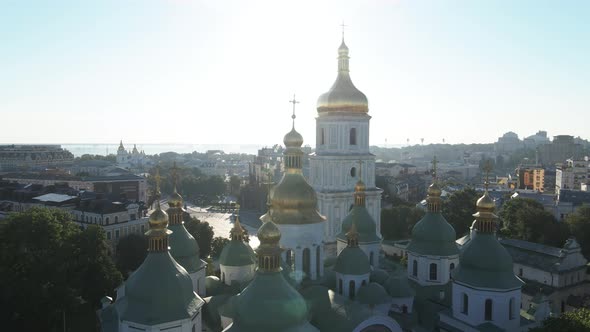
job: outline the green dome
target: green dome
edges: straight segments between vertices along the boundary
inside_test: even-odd
[[[384,285],[385,281],[389,278],[389,274],[384,270],[376,268],[371,271],[370,276],[370,280],[371,282],[375,282],[379,284]]]
[[[125,295],[124,299],[127,303],[121,315],[121,319],[145,325],[154,325],[193,317],[204,302],[194,293],[191,279],[186,270],[176,262],[168,252],[151,252],[135,273],[131,274],[125,285]]]
[[[390,296],[395,298],[412,297],[415,295],[414,289],[409,285],[407,277],[405,273],[395,273],[388,278],[384,285],[385,288]]]
[[[244,242],[239,240],[230,240],[224,247],[220,255],[219,262],[221,265],[228,266],[244,266],[251,265],[256,263],[256,258],[250,246]]]
[[[376,223],[369,213],[365,206],[359,206],[355,205],[344,219],[342,223],[342,230],[337,236],[337,238],[343,241],[347,241],[346,234],[350,229],[353,219],[357,228],[359,243],[362,243],[378,242],[382,240],[376,235]]]
[[[459,254],[459,250],[456,243],[456,233],[453,227],[449,224],[441,213],[433,212],[427,212],[423,218],[412,228],[412,238],[407,248],[407,251],[423,255],[446,256],[450,256]]]
[[[467,243],[460,256],[460,264],[453,272],[453,279],[458,282],[462,283],[475,287],[497,289],[514,289],[522,286],[523,282],[514,275],[512,258],[507,249],[499,243],[494,234],[484,233],[478,233],[475,237]]]
[[[306,302],[302,296],[285,280],[280,272],[261,272],[260,269],[250,284],[235,298],[234,305],[235,314],[233,328],[232,330],[243,331],[285,331],[308,323],[308,308]]]
[[[360,303],[368,305],[377,305],[386,303],[389,301],[389,297],[384,287],[374,282],[368,284],[360,287],[357,295],[357,299]]]
[[[195,272],[201,268],[202,264],[200,257],[200,251],[198,243],[190,233],[186,229],[183,224],[174,224],[168,226],[168,229],[172,231],[173,233],[169,235],[170,254],[180,265],[190,273]]]
[[[337,258],[335,266],[333,270],[338,273],[346,275],[358,275],[369,274],[371,270],[369,261],[365,253],[360,248],[356,247],[345,247],[340,253]]]

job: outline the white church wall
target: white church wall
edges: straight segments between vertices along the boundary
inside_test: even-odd
[[[401,326],[392,318],[384,315],[376,315],[367,319],[354,328],[353,332],[360,332],[369,327],[374,326],[380,326],[378,327],[384,326],[389,329],[390,332],[402,332]]]
[[[435,285],[444,285],[450,281],[451,263],[454,269],[459,265],[459,255],[447,256],[435,256],[417,255],[412,252],[408,252],[408,269],[407,267],[408,278],[413,280],[424,286]],[[430,279],[430,264],[436,264],[436,279]],[[414,273],[413,262],[416,261],[418,267],[416,276]]]
[[[221,280],[227,285],[231,285],[233,281],[242,282],[251,280],[254,276],[255,268],[255,264],[251,264],[244,266],[232,266],[220,265],[221,275]]]
[[[339,273],[335,273],[336,277],[336,283],[335,288],[337,293],[347,297],[351,297],[351,289],[354,293],[353,299],[358,293],[359,288],[364,285],[369,283],[369,274],[355,275],[347,275]],[[354,289],[352,286],[351,282],[354,282]]]

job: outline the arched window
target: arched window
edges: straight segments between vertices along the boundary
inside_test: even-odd
[[[118,223],[118,216],[115,216],[115,223]]]
[[[455,266],[454,262],[453,264],[452,262],[449,267],[449,277],[452,277],[452,271],[454,270]]]
[[[109,217],[106,217],[105,221],[107,226],[108,224],[109,226],[109,221],[110,221]]]
[[[429,267],[429,280],[437,280],[437,264],[433,263],[431,263]]]
[[[323,145],[325,144],[325,129],[323,128],[321,128],[320,137],[320,144]]]
[[[366,280],[363,280],[361,285],[363,286],[366,285]]]
[[[370,265],[373,266],[374,266],[374,252],[371,251],[369,257]]]
[[[491,321],[492,319],[492,310],[493,304],[491,299],[486,299],[485,304],[484,320]]]
[[[222,282],[225,282],[225,272],[222,272]]]
[[[463,293],[462,300],[462,305],[461,312],[466,315],[468,315],[469,309],[468,311],[469,307],[468,295],[465,293]]]
[[[316,249],[316,275],[318,279],[320,276],[320,263],[321,259],[320,252],[320,246],[317,246]]]
[[[349,297],[350,299],[354,299],[355,295],[355,282],[356,281],[352,280],[349,283]]]
[[[338,282],[338,293],[342,295],[343,293],[343,283],[342,279],[339,279]]]
[[[357,144],[356,129],[357,128],[352,128],[350,129],[349,144],[351,145],[355,145]]]
[[[413,276],[416,277],[417,277],[418,269],[418,265],[417,260],[413,260],[412,273]]]
[[[356,175],[356,168],[354,167],[352,167],[350,171],[350,175],[351,177],[355,177]]]
[[[514,303],[515,299],[513,298],[511,298],[509,302],[509,313],[508,311],[509,316],[509,320],[515,319],[514,318]]]

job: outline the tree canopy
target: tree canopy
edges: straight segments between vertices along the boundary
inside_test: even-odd
[[[531,199],[521,198],[516,198],[508,201],[504,204],[502,209],[499,213],[503,225],[502,229],[502,233],[506,236],[513,238],[554,246],[561,247],[570,235],[570,231],[565,223],[559,223],[552,214],[544,209],[543,205],[536,201]]]
[[[187,216],[188,214],[184,216],[185,226],[187,230],[196,240],[199,246],[200,252],[200,258],[207,258],[211,254],[212,248],[212,242],[214,234],[213,227],[207,222],[202,222],[194,217]]]
[[[476,204],[477,200],[481,195],[476,192],[473,188],[467,188],[455,192],[450,195],[447,200],[443,201],[442,208],[442,212],[446,219],[454,228],[458,237],[461,237],[467,234],[474,220],[473,214],[476,212]]]
[[[127,278],[131,272],[135,270],[140,266],[147,256],[148,240],[145,235],[132,233],[121,238],[117,244],[116,249],[116,266],[125,278]]]
[[[408,239],[411,235],[411,231],[416,222],[420,220],[424,215],[424,211],[419,208],[401,205],[403,206],[395,206],[390,209],[382,209],[381,214],[381,233],[385,239],[390,240]]]
[[[552,332],[556,331],[563,332],[579,332],[590,331],[590,309],[584,308],[579,309],[563,313],[559,316],[546,319],[541,327],[536,328],[529,330],[532,332]]]
[[[565,222],[570,227],[571,233],[575,235],[581,246],[582,252],[586,257],[590,257],[590,205],[583,205],[574,212],[566,217]]]
[[[9,331],[52,331],[63,325],[63,318],[67,313],[77,312],[82,304],[87,303],[92,310],[98,308],[100,299],[105,295],[113,293],[115,288],[123,281],[121,275],[117,270],[111,258],[104,231],[100,227],[93,225],[83,230],[71,221],[71,215],[65,211],[43,208],[33,208],[25,212],[13,214],[3,221],[0,230],[0,299],[4,310],[0,311],[0,324]]]

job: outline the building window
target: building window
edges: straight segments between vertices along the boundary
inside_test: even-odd
[[[370,265],[373,266],[374,266],[374,252],[371,251],[369,257]]]
[[[354,167],[352,167],[350,171],[350,175],[351,177],[355,177],[356,175],[356,168]]]
[[[105,221],[107,226],[108,225],[109,225],[110,220],[109,217],[106,217]]]
[[[484,318],[486,321],[491,321],[492,319],[492,310],[493,304],[491,299],[486,299],[485,303],[485,307]]]
[[[324,145],[325,143],[325,129],[323,128],[321,128],[320,137],[320,145]]]
[[[356,281],[352,280],[349,283],[349,297],[350,299],[354,299],[355,295],[355,282]]]
[[[339,279],[338,284],[338,293],[342,295],[343,293],[343,283],[342,279]]]
[[[115,239],[119,239],[119,233],[120,235],[119,231],[120,230],[115,230]]]
[[[107,240],[111,240],[111,232],[107,232],[106,236],[107,234]]]
[[[418,266],[417,260],[413,260],[412,273],[412,274],[415,278],[416,276],[417,278]]]
[[[357,141],[356,128],[351,128],[350,131],[349,140],[349,144],[352,145],[356,145],[357,143]]]
[[[465,293],[463,293],[462,300],[462,305],[461,312],[466,315],[468,315],[468,310],[469,306],[468,299],[468,295]]]
[[[437,264],[433,263],[431,263],[429,267],[429,280],[437,280]]]
[[[514,318],[514,303],[515,299],[513,298],[511,298],[509,302],[509,320],[513,320]]]
[[[118,216],[115,216],[115,223],[118,223],[119,219],[118,221]]]
[[[452,277],[452,271],[454,270],[455,266],[454,262],[453,264],[452,262],[449,267],[449,277]]]
[[[522,277],[523,275],[523,269],[521,268],[519,268],[519,276]]]

